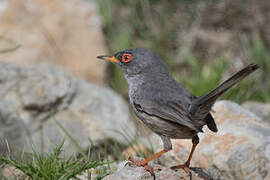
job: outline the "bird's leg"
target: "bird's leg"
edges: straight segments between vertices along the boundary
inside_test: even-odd
[[[144,166],[148,164],[148,162],[160,156],[164,153],[168,151],[165,150],[163,150],[145,159],[141,160],[136,160],[132,157],[129,157],[129,160],[135,165],[140,166]]]
[[[189,171],[190,163],[192,157],[196,147],[199,143],[199,138],[197,135],[193,137],[192,140],[192,148],[187,161],[183,164],[181,165],[171,167],[171,169],[177,169],[181,168],[185,170],[187,172]]]
[[[152,167],[148,165],[148,162],[153,160],[154,159],[158,158],[158,157],[172,149],[172,147],[171,142],[169,138],[164,136],[160,136],[162,140],[164,145],[164,149],[161,151],[145,159],[141,160],[136,160],[132,157],[130,155],[129,159],[133,165],[140,166],[142,166],[153,175],[154,174],[153,169]]]
[[[152,167],[148,165],[148,162],[160,156],[166,152],[168,151],[165,150],[163,150],[145,159],[141,160],[136,160],[131,156],[130,155],[129,159],[133,165],[138,166],[142,166],[153,175],[154,175],[154,172]]]

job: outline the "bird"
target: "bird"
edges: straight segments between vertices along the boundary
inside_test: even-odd
[[[163,143],[163,150],[147,158],[140,160],[130,157],[129,159],[135,166],[142,166],[152,174],[154,169],[148,165],[148,162],[173,149],[172,148],[171,139],[192,139],[192,147],[187,160],[184,164],[171,167],[173,169],[181,168],[188,171],[190,167],[190,162],[196,147],[199,143],[199,138],[198,133],[203,133],[202,129],[205,125],[213,132],[219,131],[211,113],[211,108],[217,99],[228,90],[247,76],[259,68],[259,64],[250,64],[230,77],[208,93],[198,97],[194,95],[172,77],[171,77],[167,68],[159,56],[151,51],[144,48],[132,48],[128,49],[122,50],[112,55],[107,55],[97,56],[97,58],[111,62],[118,66],[126,79],[128,86],[129,102],[136,116],[150,129],[160,137]]]

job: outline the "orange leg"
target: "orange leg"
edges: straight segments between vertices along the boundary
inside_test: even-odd
[[[192,157],[196,147],[198,145],[199,141],[199,137],[197,135],[193,137],[192,140],[192,144],[193,142],[192,148],[187,161],[183,164],[181,165],[171,167],[171,169],[177,169],[181,168],[185,170],[187,172],[189,171],[190,163]]]
[[[141,160],[135,160],[134,158],[130,157],[129,158],[129,159],[132,163],[133,164],[137,166],[141,166],[146,167],[144,168],[152,174],[153,174],[153,168],[149,166],[148,167],[148,162],[160,156],[166,152],[168,151],[165,150],[163,150],[145,159]]]

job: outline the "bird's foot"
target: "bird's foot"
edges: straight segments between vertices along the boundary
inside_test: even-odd
[[[140,166],[144,167],[147,171],[151,173],[151,175],[155,176],[154,175],[154,171],[152,167],[148,165],[148,161],[144,160],[146,159],[138,160],[135,159],[131,156],[127,159],[132,162],[130,162],[131,165]]]
[[[186,173],[190,173],[190,167],[189,169],[190,165],[187,161],[185,164],[174,166],[169,168],[173,169],[171,170],[183,169]]]

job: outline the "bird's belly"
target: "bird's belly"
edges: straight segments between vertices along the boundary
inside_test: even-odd
[[[159,135],[161,135],[166,136],[173,139],[189,139],[193,137],[197,134],[197,132],[186,126],[181,125],[177,123],[171,122],[167,120],[162,119],[154,116],[150,116],[146,114],[142,113],[136,113],[137,115],[143,122],[146,126]]]

